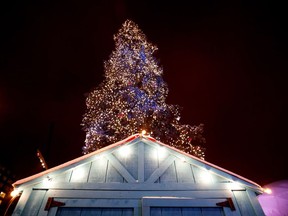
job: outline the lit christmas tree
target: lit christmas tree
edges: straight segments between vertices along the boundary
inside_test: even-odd
[[[133,134],[146,130],[155,139],[200,158],[204,160],[204,149],[202,146],[205,141],[203,137],[203,125],[196,126],[184,125],[180,124],[180,111],[179,106],[166,104],[165,101],[168,94],[167,84],[163,80],[162,76],[163,70],[159,65],[153,54],[157,49],[157,47],[148,42],[146,37],[134,22],[127,20],[119,31],[114,37],[116,49],[112,53],[109,60],[104,63],[105,77],[104,81],[96,88],[90,92],[86,100],[86,104],[87,108],[82,121],[83,130],[86,132],[86,138],[82,153],[86,154],[121,140]]]

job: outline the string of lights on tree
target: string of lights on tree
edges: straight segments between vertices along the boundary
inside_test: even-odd
[[[153,138],[178,149],[198,157],[204,160],[204,147],[205,139],[203,136],[203,123],[197,126],[183,125],[180,121],[180,107],[176,105],[165,104],[168,93],[167,85],[162,78],[163,70],[159,63],[153,54],[158,48],[147,41],[146,36],[132,20],[126,20],[123,24],[118,33],[114,35],[115,49],[110,56],[109,60],[104,62],[105,78],[102,83],[90,92],[86,99],[86,110],[81,123],[86,134],[85,144],[83,147],[83,153],[86,154],[124,139],[133,134],[146,130]]]

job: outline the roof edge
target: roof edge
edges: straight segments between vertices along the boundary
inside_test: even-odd
[[[153,141],[166,147],[185,155],[186,156],[198,161],[205,164],[210,166],[214,168],[222,171],[228,174],[238,178],[242,180],[260,188],[261,189],[262,187],[258,184],[257,183],[246,178],[242,176],[225,169],[218,166],[214,164],[201,159],[195,156],[191,155],[176,148],[163,143],[157,140],[152,137],[148,136],[144,136],[144,138],[149,139],[147,140]]]
[[[17,187],[19,185],[23,184],[40,177],[45,176],[45,175],[58,170],[65,167],[76,163],[82,160],[90,157],[94,155],[98,154],[107,150],[131,141],[132,141],[141,136],[141,134],[137,134],[139,133],[132,135],[123,140],[120,141],[90,153],[84,155],[54,167],[49,169],[33,175],[22,179],[18,180],[12,184],[14,186],[12,187]]]
[[[219,170],[237,178],[254,186],[255,186],[262,191],[262,187],[258,184],[242,176],[225,169],[220,167],[216,165],[201,159],[195,156],[191,155],[176,148],[163,143],[148,135],[145,135],[138,133],[130,136],[125,139],[95,151],[85,155],[79,157],[59,165],[44,171],[25,178],[18,180],[12,184],[15,187],[33,180],[37,178],[42,177],[52,172],[56,171],[60,169],[79,162],[82,160],[105,151],[132,141],[138,138],[142,138],[156,143],[166,147],[181,154],[205,164]]]

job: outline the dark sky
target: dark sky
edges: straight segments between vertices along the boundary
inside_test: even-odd
[[[287,38],[284,5],[262,1],[197,1],[188,3],[177,1],[160,3],[155,1],[126,1],[122,0],[94,1],[54,1],[42,0],[40,1],[8,1],[0,3],[0,120],[0,163],[10,169],[16,176],[17,180],[42,171],[35,151],[39,148],[43,154],[50,168],[81,156],[81,149],[84,144],[85,134],[80,125],[85,109],[85,94],[102,81],[104,73],[103,64],[114,49],[113,35],[118,31],[124,21],[128,18],[137,23],[149,40],[159,48],[156,55],[164,69],[163,79],[168,83],[169,92],[167,103],[180,105],[183,109],[181,117],[182,123],[192,125],[204,123],[206,142],[206,160],[209,162],[247,178],[261,185],[288,178],[287,137],[287,76]]]

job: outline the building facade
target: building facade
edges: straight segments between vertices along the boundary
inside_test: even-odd
[[[111,215],[115,216],[120,215],[130,216],[135,215],[152,216],[184,216],[188,215],[215,216],[222,215],[245,216],[250,215],[265,216],[256,196],[262,193],[262,189],[258,184],[229,171],[180,151],[174,148],[157,141],[150,137],[137,134],[124,140],[40,173],[18,181],[14,183],[14,187],[21,193],[19,200],[13,214],[14,216],[23,215],[75,216],[92,215],[104,216]]]

